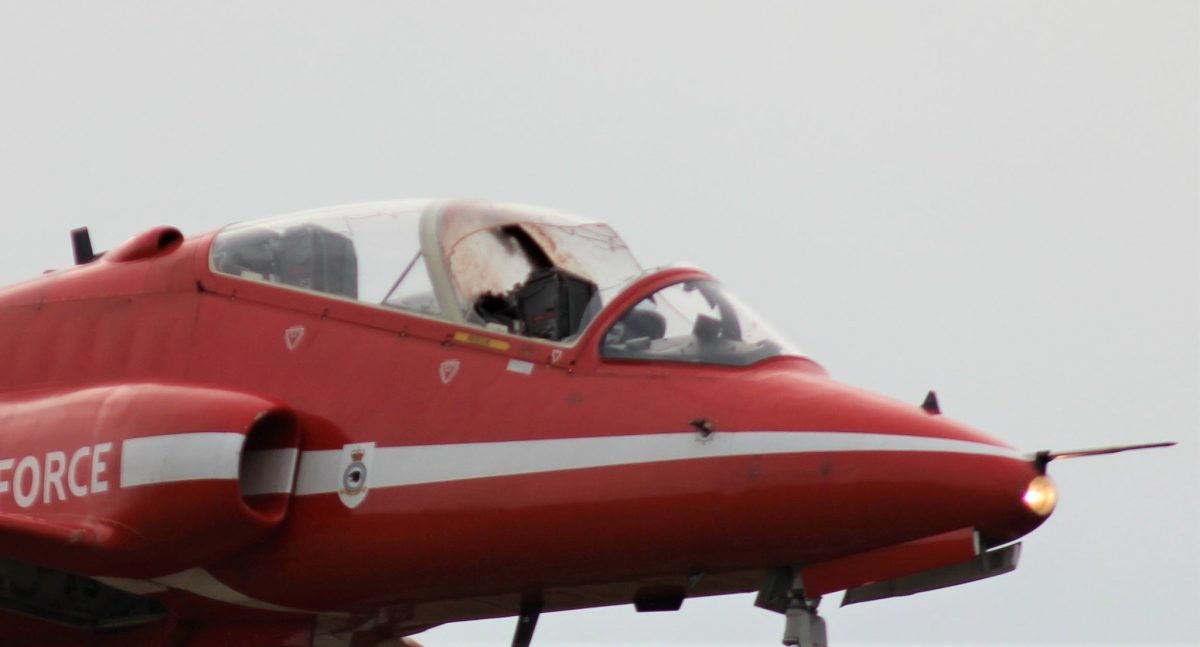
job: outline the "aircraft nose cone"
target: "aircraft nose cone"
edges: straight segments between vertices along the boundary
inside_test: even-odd
[[[1038,527],[1052,513],[1057,496],[1052,482],[1043,478],[1034,461],[1010,445],[917,402],[902,402],[821,376],[780,370],[749,375],[740,413],[742,428],[760,430],[787,429],[799,434],[810,433],[813,442],[828,438],[827,453],[811,453],[795,456],[793,474],[799,486],[812,485],[805,493],[821,492],[821,509],[807,510],[815,519],[830,516],[830,523],[856,523],[860,536],[845,538],[851,543],[865,536],[923,536],[965,527],[976,527],[989,544],[996,545],[1018,539]]]
[[[991,493],[989,497],[980,497],[976,502],[979,516],[977,526],[992,543],[998,544],[1013,541],[1031,532],[1045,522],[1053,512],[1057,501],[1057,488],[1050,478],[1038,472],[1031,462],[1018,459],[1009,459],[974,476],[978,489]]]

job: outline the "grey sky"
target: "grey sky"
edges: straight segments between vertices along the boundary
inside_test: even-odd
[[[1029,450],[1175,439],[1184,443],[1173,450],[1054,464],[1062,499],[1053,519],[1027,539],[1021,567],[1012,575],[945,591],[838,610],[836,595],[825,604],[834,643],[1200,642],[1200,478],[1200,5],[1195,2],[961,2],[879,3],[523,2],[0,3],[0,179],[4,228],[0,282],[7,283],[70,263],[68,229],[86,223],[101,250],[153,225],[170,224],[194,234],[231,222],[307,207],[392,197],[484,197],[540,204],[609,220],[647,265],[689,260],[713,272],[840,379],[914,402],[937,387],[945,412]],[[547,615],[539,627],[539,644],[605,643],[778,645],[783,621],[741,597],[689,601],[679,614],[637,616],[629,608]],[[513,624],[509,620],[441,628],[424,636],[428,645],[507,645]]]

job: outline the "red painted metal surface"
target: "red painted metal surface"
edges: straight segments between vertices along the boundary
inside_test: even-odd
[[[231,554],[257,541],[284,518],[284,506],[255,507],[244,500],[237,480],[198,480],[121,487],[132,466],[123,463],[129,454],[121,449],[130,441],[166,433],[181,435],[219,431],[244,436],[261,424],[289,414],[278,402],[217,389],[144,382],[101,387],[28,392],[0,398],[0,429],[5,430],[0,459],[0,506],[21,516],[0,516],[0,554],[32,561],[44,566],[88,575],[148,577],[172,573]],[[298,438],[292,429],[266,431],[295,445]]]
[[[893,579],[969,560],[978,555],[980,547],[973,528],[965,528],[937,535],[841,558],[818,563],[801,570],[805,592],[811,595],[820,595],[843,590],[877,581]]]
[[[319,622],[340,623],[351,633],[405,635],[442,622],[516,613],[520,592],[542,592],[548,609],[628,603],[638,585],[679,580],[696,571],[711,575],[696,596],[748,590],[744,574],[795,565],[822,593],[907,572],[901,562],[934,567],[962,549],[962,533],[978,530],[988,542],[1011,542],[1042,523],[1020,500],[1036,469],[1002,443],[952,420],[836,382],[809,358],[778,357],[745,367],[604,360],[598,351],[604,334],[626,309],[664,285],[707,276],[689,268],[651,274],[615,298],[572,346],[524,338],[212,272],[208,260],[211,234],[143,254],[163,238],[158,229],[130,242],[125,262],[98,261],[0,291],[0,458],[12,461],[0,484],[0,554],[75,573],[144,580],[200,568],[210,580],[159,580],[144,592],[166,604],[167,618],[138,629],[103,634],[91,644],[179,644],[179,626],[197,627],[188,645],[224,644],[251,636],[260,644],[306,644]],[[355,443],[375,443],[369,474],[404,457],[404,448],[675,434],[682,452],[708,452],[704,444],[762,432],[800,432],[961,441],[983,452],[860,450],[730,454],[416,482],[354,492],[351,482],[307,493],[303,476],[323,461],[333,464]],[[287,418],[269,437],[241,450],[297,452],[296,491],[244,496],[247,468],[230,476],[120,487],[126,441],[152,436],[251,432],[263,413]],[[107,488],[98,490],[57,463],[106,444]],[[86,634],[0,612],[0,623],[16,645],[45,629],[72,641]],[[16,471],[28,455],[43,475],[60,470],[65,496],[52,486],[30,501],[31,463]],[[710,440],[691,423],[708,420],[715,430]],[[468,459],[492,470],[487,450]]]

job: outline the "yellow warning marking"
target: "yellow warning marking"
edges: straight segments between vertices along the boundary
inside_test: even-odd
[[[460,342],[480,346],[494,350],[501,351],[508,351],[512,345],[508,342],[488,337],[460,331],[454,334],[454,340]]]

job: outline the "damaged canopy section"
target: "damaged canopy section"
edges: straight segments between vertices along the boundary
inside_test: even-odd
[[[214,240],[210,260],[213,271],[255,280],[479,326],[500,332],[556,341],[570,341],[580,333],[607,301],[643,271],[621,239],[607,224],[577,220],[553,212],[523,207],[464,202],[388,202],[318,210],[226,228]]]

